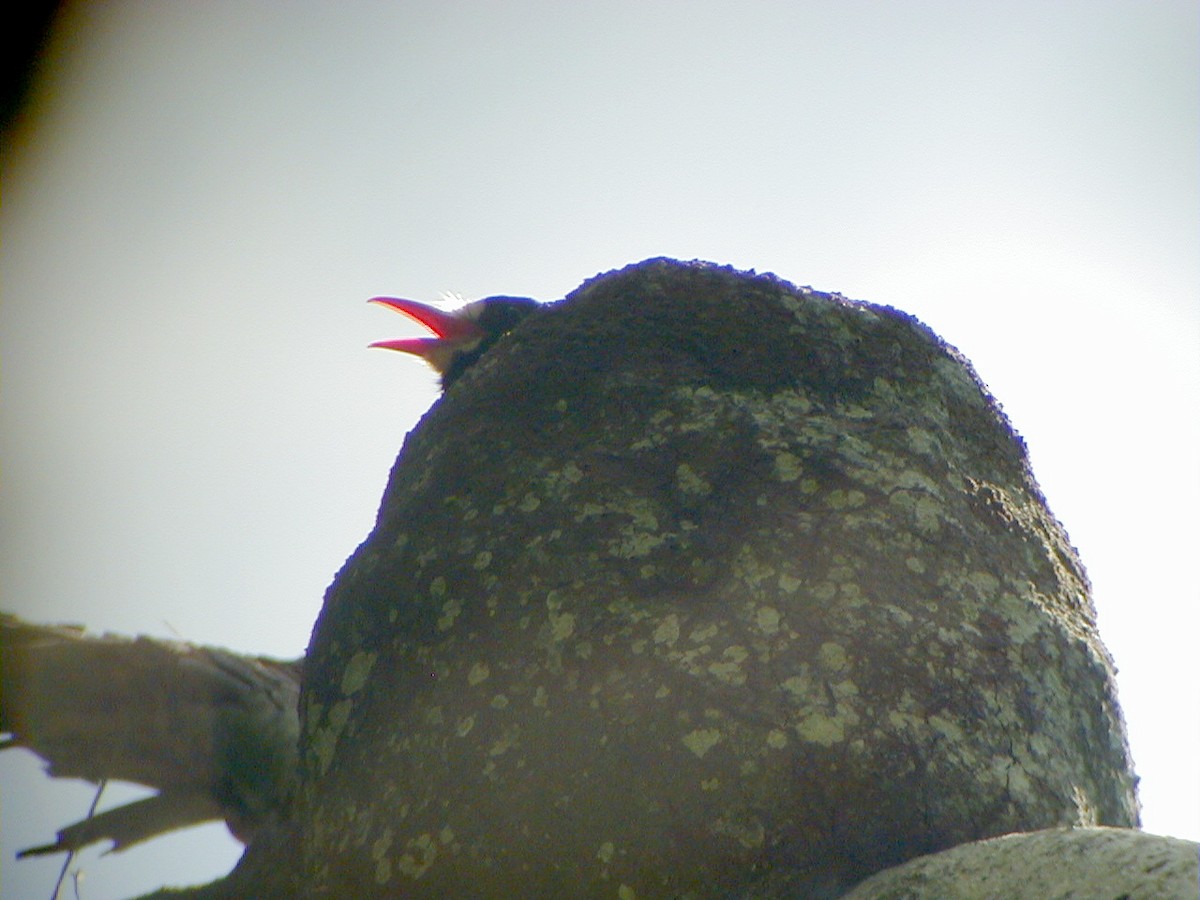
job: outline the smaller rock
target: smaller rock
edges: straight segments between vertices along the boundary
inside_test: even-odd
[[[994,898],[1036,897],[1042,900],[1191,900],[1198,895],[1200,844],[1126,828],[1094,827],[1086,828],[1063,828],[1013,834],[966,844],[909,861],[868,878],[844,896],[842,900],[904,900],[908,898],[956,897],[960,900],[990,900]]]

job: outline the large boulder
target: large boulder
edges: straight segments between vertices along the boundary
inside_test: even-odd
[[[912,861],[870,877],[844,896],[844,900],[922,900],[953,897],[957,900],[994,900],[998,898],[1033,898],[1047,900],[1194,900],[1200,890],[1200,845],[1184,840],[1147,834],[1133,829],[1093,828],[1053,829],[1031,833],[1013,834],[963,845]]]
[[[280,893],[406,898],[835,896],[866,876],[914,857],[999,834],[1078,824],[1136,826],[1138,802],[1109,657],[1099,639],[1084,569],[1032,477],[1023,444],[965,360],[909,315],[711,265],[653,260],[594,279],[502,340],[453,386],[409,437],[391,475],[375,527],[331,587],[311,642],[301,700],[302,764],[293,856],[246,862],[294,879]]]

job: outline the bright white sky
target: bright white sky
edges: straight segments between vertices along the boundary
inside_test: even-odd
[[[1200,181],[1198,174],[1198,17],[1195,0],[694,2],[208,3],[111,2],[77,8],[37,95],[39,114],[3,159],[0,445],[5,470],[0,498],[0,606],[30,619],[181,638],[287,657],[303,652],[326,585],[370,528],[389,468],[405,434],[436,396],[434,377],[414,360],[365,349],[368,341],[419,331],[364,300],[384,292],[430,301],[443,292],[560,297],[592,274],[657,254],[729,263],[913,312],[969,356],[1030,444],[1036,475],[1091,571],[1103,634],[1117,661],[1148,830],[1200,840],[1200,680],[1196,658],[1200,484]],[[43,780],[33,759],[15,751],[0,758],[3,897],[48,896],[61,859],[13,864],[11,855],[85,814],[91,791]],[[111,857],[83,856],[82,900],[111,900],[167,883],[203,880],[229,869],[240,849],[215,825]]]

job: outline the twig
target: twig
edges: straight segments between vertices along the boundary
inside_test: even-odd
[[[58,900],[62,886],[69,868],[77,852],[73,847],[68,852],[61,869],[52,895],[51,900]],[[107,779],[102,779],[98,784],[96,792],[84,821],[89,820],[94,817],[99,801],[107,783]],[[80,900],[78,881],[77,877],[73,879],[76,900]]]

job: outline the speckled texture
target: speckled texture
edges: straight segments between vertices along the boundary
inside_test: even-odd
[[[313,636],[303,697],[302,848],[317,891],[339,896],[467,897],[560,896],[603,898],[833,896],[866,875],[913,857],[991,835],[1077,823],[1136,824],[1134,782],[1108,657],[1097,636],[1086,575],[1028,472],[1023,446],[962,358],[907,315],[715,266],[654,260],[596,278],[504,339],[455,385],[409,437],[388,484],[376,528],[337,577]]]
[[[1010,898],[1036,898],[1040,900],[1194,900],[1200,892],[1200,845],[1189,841],[1146,834],[1132,829],[1102,828],[1079,828],[1010,835],[961,846],[890,869],[867,880],[847,895],[845,900],[923,900],[950,896],[958,900],[1006,900]]]

